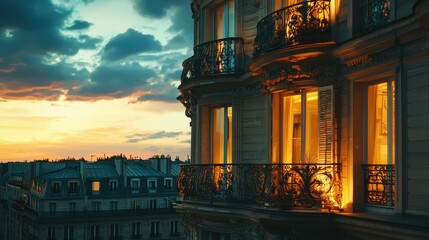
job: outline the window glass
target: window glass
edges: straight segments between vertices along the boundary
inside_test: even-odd
[[[394,153],[395,132],[394,115],[394,87],[393,83],[388,83],[383,83],[372,85],[368,87],[367,120],[367,144],[368,164],[395,164]]]
[[[95,192],[99,192],[100,190],[100,182],[98,181],[93,181],[92,184],[92,191]]]
[[[212,119],[211,118],[212,127],[211,125],[212,132],[211,137],[212,145],[212,163],[217,164],[232,163],[232,107],[221,107],[217,108],[213,108],[211,113]]]
[[[275,94],[273,97],[273,120],[272,124],[273,128],[272,139],[273,139],[272,150],[272,163],[329,163],[333,161],[332,156],[333,122],[332,85],[326,87],[322,87],[317,90],[303,90],[298,94],[293,95],[285,94]]]

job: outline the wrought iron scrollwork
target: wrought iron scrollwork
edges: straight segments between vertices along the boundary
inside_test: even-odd
[[[395,203],[395,170],[394,165],[363,165],[364,173],[364,183],[365,189],[364,194],[365,204],[375,206],[394,207]]]
[[[319,1],[306,1],[283,8],[274,12],[260,20],[257,25],[257,32],[254,44],[254,56],[257,57],[266,52],[274,50],[282,47],[294,45],[320,42],[324,42],[330,40],[330,0]]]
[[[223,39],[215,40],[198,45],[194,47],[194,55],[183,62],[183,69],[181,78],[182,82],[191,79],[199,77],[210,76],[220,74],[232,74],[239,73],[244,71],[243,63],[244,51],[242,38],[225,38]]]
[[[182,165],[178,180],[179,192],[186,200],[219,200],[249,202],[264,204],[281,207],[330,207],[340,205],[341,198],[340,175],[340,164],[215,164],[211,165]]]

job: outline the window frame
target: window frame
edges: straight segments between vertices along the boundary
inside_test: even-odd
[[[52,194],[60,194],[61,192],[61,181],[52,181]]]
[[[139,193],[140,191],[141,186],[140,181],[140,179],[138,178],[134,178],[130,179],[130,188],[132,193]]]
[[[149,192],[155,192],[157,191],[158,179],[156,178],[148,178],[147,181],[147,187]],[[153,185],[150,183],[154,183],[154,184],[153,188],[151,185]]]
[[[172,191],[173,189],[173,180],[170,176],[169,178],[164,178],[164,190],[167,191]],[[166,184],[169,182],[171,184]]]
[[[75,194],[79,193],[79,182],[77,181],[69,181],[68,184],[68,189],[69,194]],[[73,186],[75,187],[72,187]]]

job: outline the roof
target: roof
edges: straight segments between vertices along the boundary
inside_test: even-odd
[[[119,176],[114,165],[115,164],[113,164],[109,162],[94,162],[96,163],[92,163],[86,164],[86,176],[89,178],[115,178],[119,177]]]
[[[179,176],[180,170],[180,165],[184,163],[182,162],[171,162],[171,175],[175,176]]]
[[[137,163],[133,161],[128,161],[127,164],[127,176],[134,177],[151,177],[166,176],[166,175],[158,171],[150,166],[150,164],[147,164]]]
[[[58,170],[52,172],[46,173],[40,176],[41,178],[50,179],[73,179],[80,178],[80,172],[77,170],[73,168],[69,167],[65,167],[65,168]]]

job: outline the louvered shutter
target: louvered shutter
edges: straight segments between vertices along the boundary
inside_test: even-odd
[[[333,85],[329,85],[331,86],[320,87],[318,96],[319,106],[319,163],[333,163],[333,134],[334,130],[333,127],[334,105],[334,96]]]

